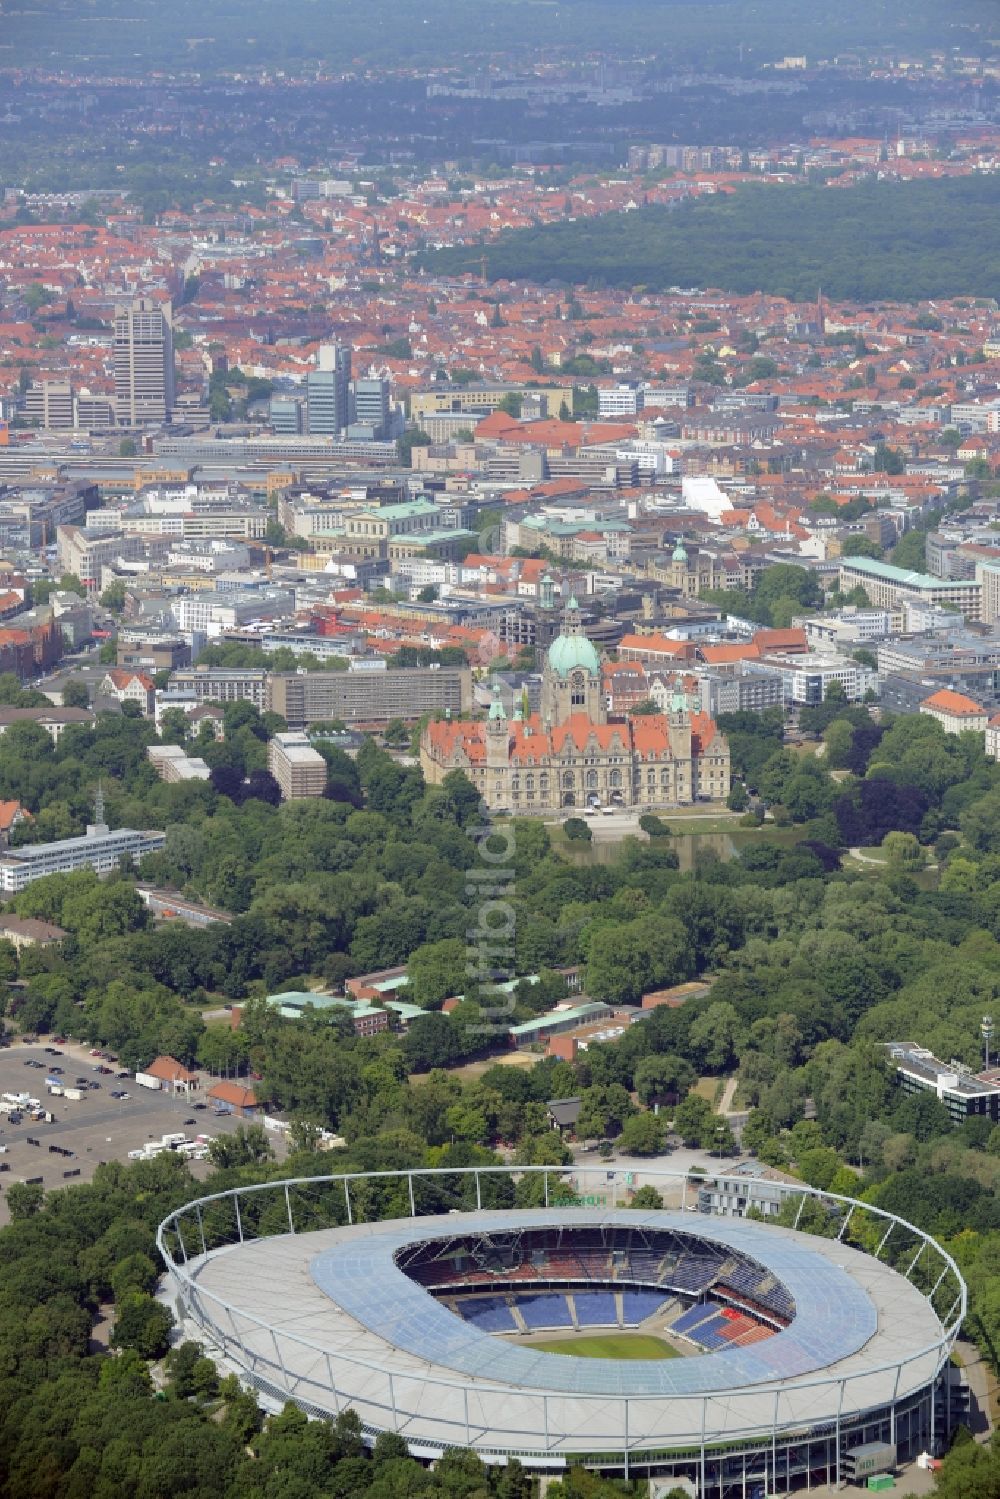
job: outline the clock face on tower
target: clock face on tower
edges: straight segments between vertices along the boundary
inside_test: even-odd
[[[584,677],[582,672],[576,672],[572,674],[571,682],[573,688],[578,691],[582,690],[584,686]]]

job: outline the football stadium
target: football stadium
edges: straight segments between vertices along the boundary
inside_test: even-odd
[[[764,1220],[752,1177],[715,1178],[731,1211],[707,1214],[695,1180],[678,1172],[642,1171],[665,1200],[662,1210],[630,1208],[631,1191],[612,1170],[528,1167],[369,1173],[270,1182],[193,1200],[164,1220],[157,1236],[183,1335],[199,1339],[224,1370],[235,1370],[267,1409],[292,1401],[317,1418],[354,1408],[369,1441],[385,1430],[400,1433],[415,1456],[432,1459],[448,1447],[472,1446],[484,1460],[555,1471],[574,1462],[627,1477],[658,1473],[686,1480],[694,1494],[721,1499],[783,1493],[860,1478],[876,1450],[893,1466],[941,1449],[961,1412],[962,1390],[949,1358],[966,1309],[966,1289],[955,1264],[936,1243],[905,1220],[853,1200],[790,1184],[785,1226]]]

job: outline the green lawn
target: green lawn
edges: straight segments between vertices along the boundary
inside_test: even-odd
[[[714,1108],[717,1095],[720,1091],[720,1082],[724,1085],[724,1081],[717,1076],[705,1076],[698,1079],[691,1089],[692,1092],[703,1098]]]
[[[621,1333],[597,1333],[535,1343],[529,1345],[533,1350],[587,1358],[626,1359],[667,1359],[679,1356],[673,1348],[657,1337],[645,1334]]]

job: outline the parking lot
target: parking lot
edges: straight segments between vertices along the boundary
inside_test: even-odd
[[[69,1042],[59,1048],[63,1055],[55,1056],[45,1050],[47,1040],[31,1046],[19,1043],[0,1050],[0,1094],[27,1092],[55,1117],[52,1123],[35,1122],[26,1112],[18,1125],[0,1113],[0,1188],[15,1182],[39,1179],[47,1190],[89,1180],[100,1163],[128,1157],[128,1153],[169,1132],[211,1136],[233,1131],[242,1121],[231,1115],[216,1116],[201,1090],[179,1097],[137,1086],[133,1078],[117,1079],[118,1065],[90,1055],[89,1048]],[[99,1082],[99,1089],[87,1089],[78,1101],[48,1094],[45,1081],[54,1063],[63,1069],[62,1083],[73,1088],[78,1077]],[[211,1168],[208,1161],[190,1161],[192,1173],[203,1178]],[[8,1220],[5,1191],[0,1191],[0,1225]],[[284,1154],[281,1138],[272,1134],[270,1142],[278,1155]],[[110,1093],[121,1089],[130,1093],[128,1100],[114,1100]],[[111,1073],[99,1074],[96,1065],[111,1066]],[[49,1152],[52,1144],[72,1154]],[[42,1067],[27,1066],[30,1058],[42,1063]]]

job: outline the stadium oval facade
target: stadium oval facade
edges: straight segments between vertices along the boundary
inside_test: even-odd
[[[297,1179],[235,1189],[186,1204],[162,1222],[157,1236],[184,1329],[272,1407],[291,1399],[313,1416],[330,1417],[351,1406],[370,1440],[383,1430],[399,1432],[415,1455],[432,1459],[448,1447],[468,1446],[493,1463],[515,1456],[528,1467],[552,1470],[574,1462],[631,1476],[652,1472],[687,1478],[700,1496],[785,1492],[851,1477],[858,1449],[885,1442],[905,1461],[943,1444],[955,1411],[949,1358],[966,1309],[965,1286],[953,1261],[934,1241],[900,1218],[845,1198],[793,1186],[794,1216],[814,1232],[743,1217],[754,1206],[752,1178],[715,1178],[733,1189],[718,1201],[741,1203],[741,1216],[696,1212],[692,1180],[676,1172],[642,1171],[670,1205],[655,1211],[628,1207],[615,1172],[590,1170],[605,1191],[586,1193],[586,1170],[572,1169],[573,1187],[592,1206],[558,1205],[567,1173],[561,1168],[474,1168]],[[584,1334],[643,1337],[643,1357],[573,1357],[574,1340]],[[509,1207],[516,1193],[539,1199],[538,1207]]]

